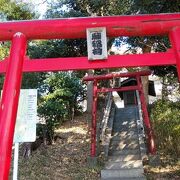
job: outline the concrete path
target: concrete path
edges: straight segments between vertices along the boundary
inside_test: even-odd
[[[108,161],[106,162],[105,167],[106,168],[101,171],[101,179],[104,180],[144,180],[146,179],[144,175],[143,176],[144,171],[143,168],[139,142],[137,125],[136,121],[139,117],[138,109],[135,105],[131,107],[125,108],[120,108],[116,107],[115,117],[113,125],[112,137],[109,149]]]

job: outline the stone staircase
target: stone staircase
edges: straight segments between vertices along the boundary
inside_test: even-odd
[[[101,179],[104,180],[132,180],[130,179],[138,180],[142,180],[146,179],[144,175],[142,174],[144,173],[140,148],[138,131],[137,124],[136,120],[139,119],[138,107],[136,106],[131,106],[133,107],[123,108],[117,108],[116,106],[116,109],[113,126],[111,142],[109,148],[108,160],[105,165],[105,170],[104,168],[101,172]]]

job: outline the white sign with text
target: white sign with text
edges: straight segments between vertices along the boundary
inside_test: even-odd
[[[88,55],[88,59],[91,60],[99,60],[106,59],[108,58],[107,49],[107,45],[106,28],[104,27],[100,27],[96,28],[88,28],[87,31],[87,39]]]
[[[25,142],[34,142],[36,139],[36,132],[37,114],[37,89],[21,89],[20,94],[18,110],[17,115],[15,130],[14,139],[14,143]]]

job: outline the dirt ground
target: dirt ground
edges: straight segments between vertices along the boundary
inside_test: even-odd
[[[89,151],[90,147],[89,146],[90,142],[88,128],[87,117],[87,113],[82,116],[78,116],[73,122],[68,122],[59,128],[56,132],[59,137],[56,141],[56,143],[50,146],[42,146],[32,153],[32,156],[28,159],[23,159],[20,155],[19,164],[19,179],[22,180],[94,180],[99,179],[100,175],[100,169],[103,168],[99,165],[93,168],[90,167],[87,162],[87,158],[89,155]]]
[[[168,155],[159,154],[158,162],[152,162],[154,163],[149,162],[148,164],[144,166],[144,170],[146,174],[147,179],[150,180],[180,180],[180,160],[167,156]]]
[[[33,151],[32,155],[29,159],[25,159],[20,155],[19,162],[19,180],[96,180],[100,179],[100,171],[103,167],[102,163],[93,168],[90,167],[87,162],[87,157],[89,156],[90,148],[90,141],[88,127],[88,123],[87,119],[90,118],[86,113],[81,116],[76,117],[73,122],[67,122],[56,131],[59,138],[57,139],[55,144],[47,146],[41,146],[35,151]],[[161,161],[160,165],[145,165],[145,172],[148,180],[180,180],[180,162],[174,160],[167,157],[163,159],[161,156]],[[12,177],[9,178],[12,179]]]

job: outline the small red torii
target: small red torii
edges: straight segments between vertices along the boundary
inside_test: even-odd
[[[147,135],[148,149],[149,153],[154,154],[156,153],[156,149],[154,140],[153,136],[153,132],[151,128],[151,125],[147,110],[146,101],[144,94],[142,85],[141,76],[147,76],[151,74],[151,72],[149,71],[141,71],[139,72],[119,73],[113,73],[104,75],[88,76],[84,77],[83,80],[86,81],[93,81],[93,98],[92,113],[92,117],[91,136],[91,156],[92,158],[96,156],[96,124],[97,104],[97,96],[99,92],[104,93],[104,92],[121,91],[132,91],[137,90],[139,91],[140,99],[142,107],[143,117],[145,128],[146,133]],[[98,88],[98,81],[103,80],[108,80],[116,78],[120,78],[118,77],[132,77],[136,79],[137,83],[137,85],[129,86],[125,87],[111,88]]]
[[[5,73],[5,77],[1,102],[0,107],[0,180],[7,180],[8,178],[10,166],[13,138],[17,112],[22,76],[23,72],[57,71],[91,69],[112,68],[146,66],[176,65],[179,79],[180,79],[180,13],[176,13],[174,14],[155,14],[147,15],[125,16],[96,17],[78,18],[69,18],[50,20],[15,21],[11,22],[4,22],[0,23],[0,41],[11,41],[11,47],[10,54],[8,58],[0,62],[0,73]],[[127,55],[122,55],[108,56],[107,60],[88,61],[87,57],[54,58],[34,59],[30,60],[26,55],[27,41],[35,39],[65,39],[86,38],[86,28],[95,28],[98,27],[106,27],[107,37],[130,36],[154,36],[167,35],[170,39],[172,47],[168,52]]]

